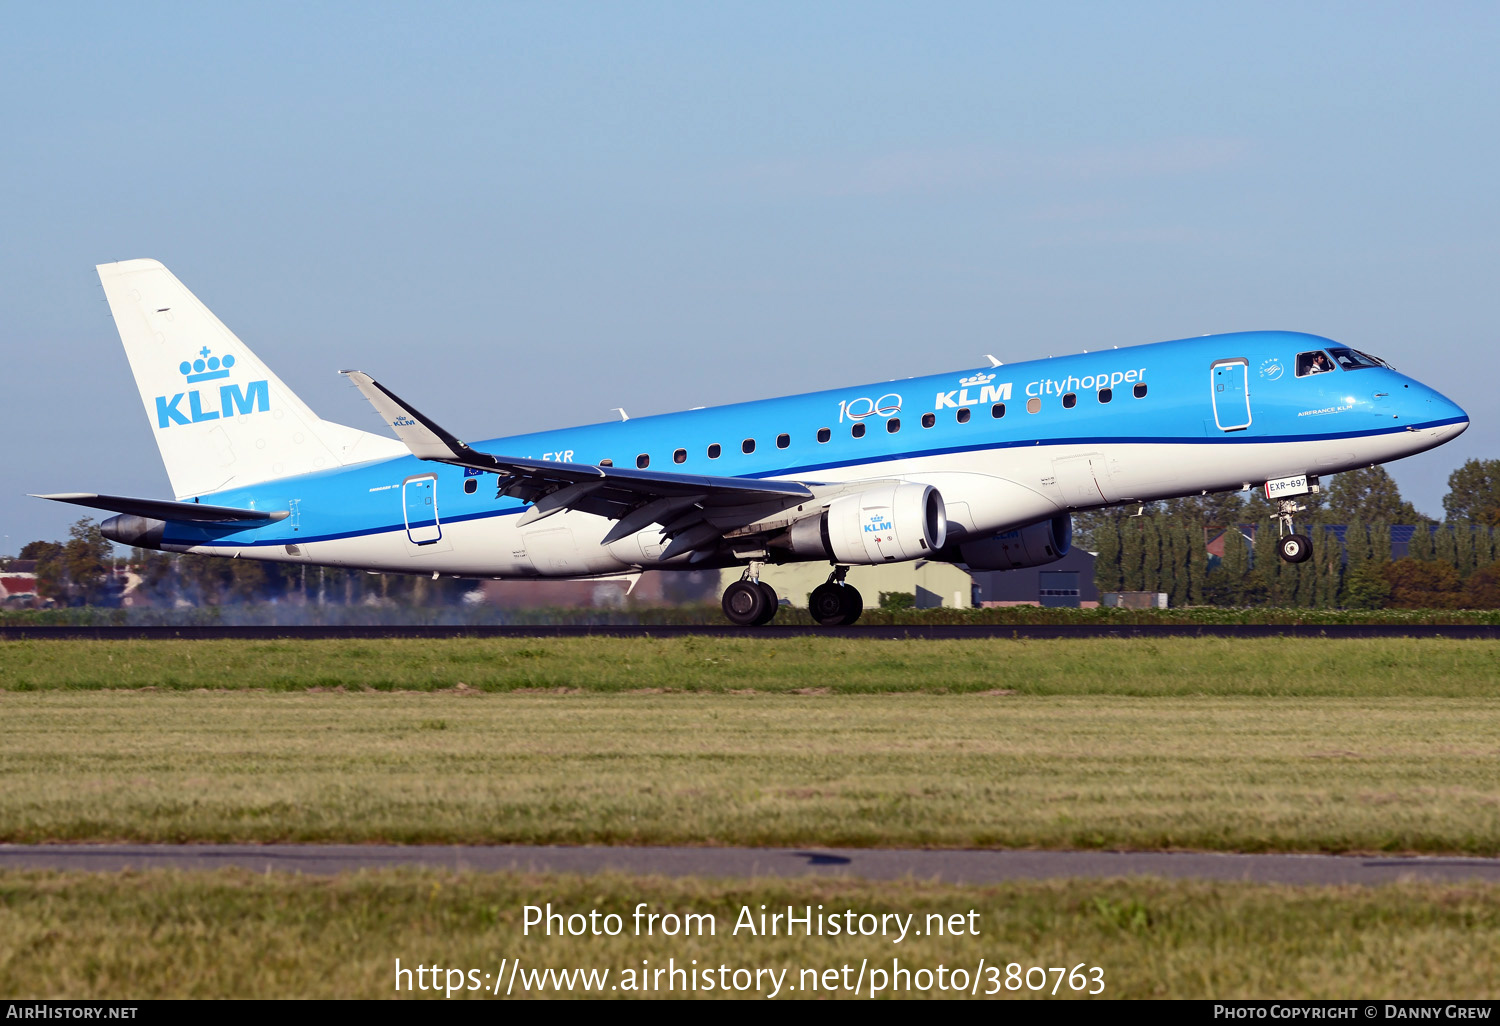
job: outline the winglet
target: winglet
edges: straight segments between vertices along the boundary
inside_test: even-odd
[[[413,454],[423,459],[447,462],[455,461],[467,464],[484,457],[385,388],[364,372],[356,370],[341,371],[360,391]]]
[[[607,476],[602,468],[587,464],[556,465],[544,461],[515,457],[500,457],[473,449],[361,371],[344,369],[343,374],[351,380],[412,453],[420,459],[460,466],[505,476],[529,473],[541,468],[560,473],[570,482]]]

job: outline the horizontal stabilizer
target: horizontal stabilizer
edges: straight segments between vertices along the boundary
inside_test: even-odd
[[[166,521],[218,523],[249,522],[272,522],[284,519],[289,515],[289,511],[262,511],[179,501],[148,499],[88,493],[57,493],[31,496],[119,513]]]

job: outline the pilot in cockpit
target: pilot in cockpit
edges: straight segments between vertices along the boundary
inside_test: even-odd
[[[1299,377],[1323,373],[1333,370],[1333,364],[1322,350],[1299,354],[1298,362],[1297,375]]]

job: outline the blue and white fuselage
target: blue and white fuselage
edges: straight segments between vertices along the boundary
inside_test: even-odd
[[[401,442],[320,421],[159,264],[134,260],[99,269],[178,498],[157,508],[92,503],[125,513],[111,529],[119,540],[178,551],[404,572],[493,578],[607,575],[654,569],[822,559],[836,564],[924,557],[978,564],[1026,565],[1046,558],[1017,552],[1004,535],[1046,524],[1052,549],[1067,549],[1057,519],[1073,511],[1331,474],[1416,454],[1454,438],[1468,426],[1467,414],[1437,391],[1375,359],[1320,336],[1284,331],[1240,332],[1091,352],[462,444],[366,375],[350,372]],[[263,520],[176,518],[179,504],[258,513]],[[206,350],[232,358],[209,383],[181,373]]]

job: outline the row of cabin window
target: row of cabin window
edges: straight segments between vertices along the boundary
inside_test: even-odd
[[[967,407],[956,410],[955,418],[958,423],[968,423],[971,419],[971,410]],[[1076,392],[1062,395],[1062,406],[1070,410],[1077,405]],[[1007,406],[1003,403],[996,403],[991,407],[992,419],[999,419],[1005,416]],[[851,425],[851,437],[860,438],[866,434],[866,426],[862,421]],[[708,459],[718,459],[722,453],[722,448],[717,442],[706,447]],[[1098,402],[1104,404],[1112,401],[1112,388],[1102,388],[1097,393]],[[897,433],[901,426],[900,418],[891,417],[886,422],[887,433]],[[776,448],[785,450],[790,444],[790,434],[782,433],[776,437]],[[920,420],[924,428],[931,428],[935,426],[937,416],[933,413],[925,413]],[[831,430],[825,427],[818,430],[816,438],[820,444],[830,442]],[[687,457],[687,449],[679,448],[673,452],[673,463],[683,464]],[[752,454],[756,447],[755,438],[747,438],[742,443],[742,453]],[[1027,401],[1028,412],[1034,414],[1040,411],[1041,399],[1034,397]],[[1147,393],[1146,383],[1136,383],[1133,388],[1135,398],[1144,398]],[[636,462],[638,469],[647,469],[651,457],[644,453],[637,456]],[[608,459],[601,461],[600,466],[612,466],[614,461]]]

